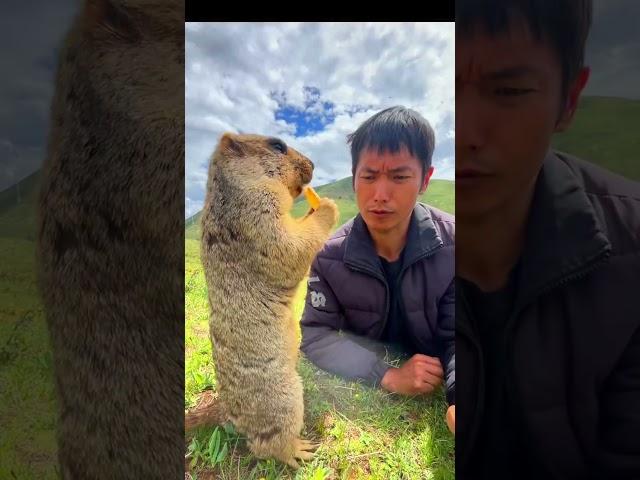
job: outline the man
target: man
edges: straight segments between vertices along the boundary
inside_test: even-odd
[[[351,146],[353,183],[360,214],[337,230],[313,262],[308,281],[308,293],[302,320],[302,349],[309,359],[322,369],[350,379],[360,379],[390,391],[406,395],[426,394],[432,391],[442,382],[444,365],[448,403],[455,403],[454,312],[454,216],[418,202],[417,197],[426,190],[433,171],[431,160],[435,142],[433,130],[425,119],[415,111],[401,107],[392,107],[376,114],[363,123],[348,139]],[[393,367],[385,362],[386,345],[411,357],[400,367]]]
[[[459,478],[640,478],[640,301],[640,197],[638,185],[570,156],[549,150],[552,134],[569,126],[590,72],[583,64],[584,49],[593,8],[589,0],[562,0],[526,2],[516,0],[456,1],[456,213],[458,217],[456,334],[460,383],[455,461]]]

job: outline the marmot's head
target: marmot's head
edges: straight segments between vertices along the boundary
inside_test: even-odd
[[[278,138],[258,135],[224,133],[212,159],[227,171],[232,171],[235,176],[251,181],[266,178],[277,180],[287,188],[293,198],[299,196],[302,191],[302,187],[311,181],[314,167],[313,162]]]
[[[184,2],[179,0],[84,0],[75,34],[81,36],[81,40],[76,40],[73,54],[76,58],[75,62],[82,71],[82,75],[100,97],[95,108],[103,108],[122,116],[144,122],[146,129],[151,130],[157,125],[165,126],[174,124],[177,131],[180,127],[179,120],[184,118]]]

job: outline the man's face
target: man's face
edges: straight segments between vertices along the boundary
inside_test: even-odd
[[[410,154],[404,146],[400,151],[396,153],[385,151],[381,153],[374,149],[366,149],[361,152],[355,173],[354,185],[358,207],[361,214],[370,231],[382,233],[404,228],[407,224],[419,194],[425,191],[434,167],[430,167],[423,178],[421,162]]]
[[[570,88],[568,100],[562,105],[562,71],[560,61],[552,47],[535,37],[524,22],[513,22],[507,32],[491,36],[479,28],[471,37],[456,39],[456,215],[481,216],[514,202],[530,192],[549,147],[553,133],[565,128],[569,123],[580,92],[588,77],[584,70]]]

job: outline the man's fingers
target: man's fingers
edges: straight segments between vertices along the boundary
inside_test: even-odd
[[[420,377],[420,382],[424,383],[431,385],[434,389],[442,383],[442,378],[427,372],[423,372],[425,373]]]
[[[426,373],[442,378],[443,376],[443,370],[440,365],[436,365],[424,363],[420,363],[422,364],[417,365],[414,371],[418,375],[422,375]]]
[[[432,357],[420,354],[416,354],[409,360],[412,360],[417,363],[424,364],[422,365],[436,366],[440,368],[442,368],[442,366],[440,360],[436,357]]]
[[[455,405],[450,405],[446,413],[446,419],[449,430],[455,435]]]
[[[431,374],[441,378],[443,377],[443,370],[441,366],[439,365],[432,365],[430,364],[425,367],[425,371]]]
[[[429,363],[441,365],[439,364],[441,363],[438,357],[433,357],[421,354],[415,354],[410,358],[417,360]]]

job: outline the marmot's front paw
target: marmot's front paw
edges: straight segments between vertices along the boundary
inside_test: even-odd
[[[327,216],[330,220],[330,227],[333,227],[337,223],[339,216],[339,210],[336,204],[332,199],[326,198],[320,198],[318,209],[316,211],[318,215]]]

